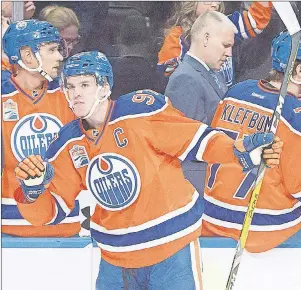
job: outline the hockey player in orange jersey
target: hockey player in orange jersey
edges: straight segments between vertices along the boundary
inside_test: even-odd
[[[16,169],[16,176],[20,178],[21,186],[14,195],[21,213],[30,223],[38,225],[53,222],[60,222],[74,207],[75,199],[81,189],[88,189],[97,202],[91,221],[91,234],[101,249],[102,255],[96,289],[149,289],[202,289],[200,249],[198,239],[201,229],[203,206],[203,200],[188,181],[184,179],[179,160],[188,159],[211,162],[234,163],[242,169],[250,170],[259,162],[262,148],[273,141],[273,134],[258,134],[235,142],[225,134],[214,130],[202,123],[187,118],[180,112],[173,108],[167,97],[151,90],[140,90],[121,96],[115,102],[108,99],[113,85],[112,68],[104,54],[97,52],[87,52],[74,55],[66,61],[63,71],[63,79],[66,96],[72,109],[79,118],[62,128],[57,139],[52,142],[47,151],[44,161],[38,156],[31,156],[23,160]],[[266,162],[272,166],[278,165],[282,144],[277,138],[276,143],[264,152],[264,158],[269,158]]]
[[[284,143],[280,166],[267,169],[264,177],[263,183],[247,241],[246,249],[251,252],[262,252],[274,248],[291,237],[301,240],[301,146],[301,47],[299,47],[293,73],[288,85],[288,90],[283,107],[277,134]],[[229,90],[219,105],[212,123],[212,127],[221,128],[234,139],[257,132],[267,132],[271,124],[273,111],[276,106],[280,88],[289,56],[291,44],[291,38],[287,32],[283,32],[273,40],[272,49],[272,65],[273,69],[266,80],[249,80],[239,83]],[[202,236],[213,235],[231,237],[238,240],[256,174],[256,170],[243,174],[238,166],[230,165],[213,164],[208,167],[207,174],[207,185],[205,189],[205,207]]]
[[[58,49],[60,42],[59,32],[50,23],[34,20],[27,20],[10,24],[3,37],[3,48],[11,64],[18,67],[17,74],[2,80],[1,86],[2,94],[2,129],[5,163],[2,182],[2,232],[6,234],[29,237],[60,236],[71,236],[78,233],[81,225],[77,222],[78,205],[71,216],[62,221],[62,225],[37,226],[33,226],[23,218],[13,197],[13,193],[18,186],[14,173],[14,169],[21,160],[29,155],[34,154],[44,155],[50,142],[63,125],[74,119],[74,115],[69,108],[63,93],[60,89],[58,82],[52,80],[58,77],[60,64],[63,58]]]

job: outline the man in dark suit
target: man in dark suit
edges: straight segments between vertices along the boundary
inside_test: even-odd
[[[209,125],[214,115],[218,103],[224,95],[227,89],[226,83],[216,72],[220,69],[226,58],[232,54],[232,47],[234,43],[234,34],[238,32],[233,23],[222,13],[212,11],[205,13],[198,17],[191,29],[191,45],[190,49],[184,57],[183,61],[171,76],[167,85],[165,93],[170,99],[173,105],[188,117],[197,120],[201,121]],[[182,167],[185,176],[194,186],[201,195],[204,190],[204,183],[206,172],[206,163],[196,163],[190,161],[182,163]]]

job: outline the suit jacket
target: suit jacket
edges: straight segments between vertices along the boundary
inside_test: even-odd
[[[165,95],[169,97],[174,107],[183,112],[188,117],[210,125],[218,104],[228,90],[225,82],[220,75],[215,74],[219,82],[219,86],[210,72],[198,61],[192,57],[186,54],[182,62],[170,77],[166,88]],[[188,179],[201,195],[203,194],[207,163],[187,161],[182,163],[182,168],[186,179]]]

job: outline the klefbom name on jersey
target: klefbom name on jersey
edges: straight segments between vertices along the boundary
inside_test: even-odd
[[[272,116],[270,116],[266,114],[261,114],[253,110],[231,104],[225,104],[223,111],[221,115],[220,120],[236,124],[243,125],[244,125],[246,122],[248,127],[252,129],[256,129],[258,131],[268,131],[272,123]]]
[[[127,158],[121,155],[113,153],[104,153],[99,155],[98,155],[92,159],[87,170],[86,179],[87,187],[94,196],[100,206],[108,210],[114,211],[121,210],[131,205],[137,198],[139,194],[141,185],[141,181],[139,173],[135,165]]]
[[[52,115],[44,113],[35,113],[30,115],[25,116],[17,122],[13,129],[11,136],[11,147],[15,158],[19,161],[32,154],[37,155],[37,154],[43,156],[45,153],[51,141],[63,126],[60,120],[56,117]]]

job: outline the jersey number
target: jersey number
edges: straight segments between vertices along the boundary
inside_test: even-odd
[[[153,95],[146,93],[148,92],[152,93],[156,95],[158,95],[158,93],[154,91],[150,90],[140,90],[142,91],[137,91],[137,95],[136,93],[132,98],[132,101],[136,103],[141,103],[145,101],[147,105],[152,105],[154,103],[155,99]]]
[[[247,173],[239,186],[235,192],[233,196],[233,198],[240,199],[244,199],[246,198],[249,191],[253,186],[256,176],[256,169]],[[210,174],[208,180],[207,186],[211,189],[212,189],[216,178],[217,173],[221,165],[219,164],[212,164],[210,168]],[[218,128],[224,131],[228,136],[235,140],[239,138],[239,132],[235,131],[228,130],[220,128]]]

